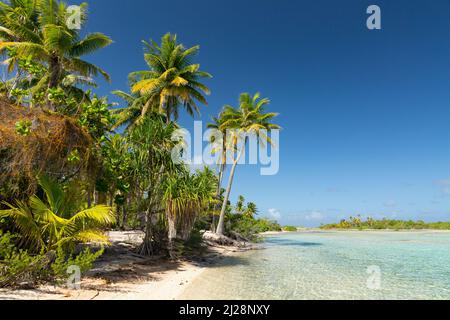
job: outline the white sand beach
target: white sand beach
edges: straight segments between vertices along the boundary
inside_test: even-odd
[[[0,290],[0,300],[173,300],[178,298],[192,281],[210,266],[217,264],[222,259],[233,254],[237,254],[245,249],[234,247],[214,245],[208,245],[203,253],[190,259],[184,258],[177,261],[169,261],[161,257],[147,258],[134,254],[130,249],[140,241],[142,234],[138,232],[111,232],[109,234],[112,244],[110,251],[114,249],[114,253],[107,255],[96,264],[93,270],[83,277],[80,290],[67,289],[66,286],[43,286],[35,289],[25,290],[16,290],[6,289]]]

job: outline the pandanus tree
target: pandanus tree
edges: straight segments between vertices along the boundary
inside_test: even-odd
[[[271,138],[267,135],[268,130],[280,129],[280,127],[271,121],[278,115],[277,113],[265,112],[264,107],[269,104],[269,100],[260,98],[259,92],[253,96],[247,93],[243,93],[240,97],[239,102],[239,108],[234,108],[230,105],[225,106],[221,116],[223,120],[221,127],[223,130],[227,130],[227,139],[228,151],[232,151],[233,162],[231,168],[228,184],[226,189],[216,233],[223,236],[224,230],[225,214],[229,200],[235,174],[236,168],[241,158],[245,151],[248,141],[248,137],[254,135],[260,144],[264,145],[268,143],[272,144]]]
[[[60,185],[46,177],[39,177],[39,184],[45,195],[44,199],[34,196],[30,198],[28,202],[18,201],[14,204],[4,203],[9,209],[0,211],[0,218],[9,218],[14,225],[18,228],[22,236],[22,245],[37,252],[43,249],[46,252],[77,243],[77,242],[86,243],[91,242],[108,243],[108,237],[102,233],[102,229],[107,227],[114,223],[115,220],[111,208],[101,205],[90,208],[83,208],[78,198],[74,196],[74,193],[65,191]]]
[[[145,208],[145,235],[144,240],[138,252],[143,255],[152,255],[156,250],[155,245],[162,246],[156,238],[156,229],[159,223],[164,220],[164,209],[163,202],[164,190],[163,186],[168,176],[175,175],[183,170],[182,166],[174,163],[172,160],[172,151],[179,143],[172,138],[176,128],[174,123],[167,124],[162,116],[154,115],[151,117],[147,117],[138,125],[131,130],[128,135],[129,145],[131,155],[132,169],[131,174],[135,183],[135,192],[139,195],[141,202],[140,207]]]
[[[191,116],[199,112],[199,108],[198,103],[207,104],[205,96],[210,94],[209,88],[201,82],[205,78],[211,78],[210,74],[200,70],[200,65],[191,63],[193,56],[199,52],[199,46],[195,46],[187,49],[181,44],[177,43],[177,36],[169,33],[162,37],[160,45],[153,41],[148,42],[144,42],[146,50],[144,57],[149,69],[149,70],[135,72],[130,74],[130,80],[132,88],[132,93],[138,93],[145,98],[145,103],[142,104],[141,115],[143,117],[150,111],[157,111],[165,115],[167,123],[178,118],[180,106],[184,107]]]
[[[169,254],[173,258],[175,257],[173,243],[174,239],[180,238],[184,241],[188,240],[197,218],[199,218],[202,211],[208,208],[209,204],[214,198],[216,178],[213,172],[206,167],[203,171],[199,171],[195,174],[192,174],[187,171],[183,174],[169,177],[165,182],[164,187],[165,190],[163,199],[168,227]],[[178,230],[182,233],[178,236]]]
[[[85,55],[90,54],[111,44],[113,40],[101,33],[93,33],[81,38],[78,28],[72,28],[68,22],[72,16],[64,3],[54,0],[29,0],[19,1],[11,1],[11,6],[2,3],[0,7],[0,51],[3,52],[8,49],[14,49],[15,54],[14,59],[9,59],[6,63],[13,69],[18,59],[25,59],[29,57],[45,66],[48,70],[32,90],[40,90],[55,89],[65,81],[77,81],[81,83],[90,83],[89,79],[100,74],[109,82],[109,75],[99,67],[80,58]],[[86,21],[87,17],[86,13],[87,5],[83,3],[80,7],[80,29]],[[68,79],[70,75],[73,80]]]

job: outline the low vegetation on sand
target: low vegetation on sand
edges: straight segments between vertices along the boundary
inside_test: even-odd
[[[347,229],[370,230],[450,230],[450,222],[445,222],[427,223],[423,221],[414,221],[392,220],[388,219],[376,220],[371,218],[367,218],[366,220],[361,219],[361,217],[351,217],[347,220],[343,220],[338,223],[334,224],[329,224],[321,226],[321,229],[327,230],[334,229]]]
[[[297,232],[298,230],[298,228],[293,226],[284,226],[282,229],[283,231],[288,232]]]
[[[182,127],[176,122],[183,110],[193,116],[206,104],[210,91],[205,82],[212,76],[195,61],[200,46],[185,47],[174,34],[166,34],[158,41],[144,42],[144,59],[147,69],[129,74],[129,90],[112,92],[121,104],[109,102],[108,97],[98,97],[93,92],[98,76],[111,81],[106,71],[83,58],[108,47],[113,41],[103,33],[86,34],[82,28],[87,19],[87,4],[81,4],[81,28],[74,29],[67,25],[71,14],[66,4],[57,0],[11,0],[6,2],[0,1],[0,51],[6,76],[0,84],[0,287],[34,285],[47,281],[58,281],[65,278],[68,265],[77,265],[84,273],[103,252],[102,247],[109,245],[105,230],[142,230],[145,235],[135,254],[142,256],[162,256],[177,259],[184,245],[199,238],[200,230],[209,230],[219,235],[256,242],[258,233],[282,229],[276,222],[256,218],[258,210],[255,203],[245,203],[242,196],[235,207],[229,202],[235,171],[243,150],[237,136],[223,142],[221,150],[214,150],[221,155],[216,171],[208,167],[194,172],[187,164],[173,161],[173,150],[183,150],[184,141],[174,139],[174,132]],[[269,100],[257,94],[241,93],[237,107],[227,105],[213,120],[210,126],[222,132],[229,130],[238,131],[246,135],[280,127],[273,122],[277,114],[266,110]],[[262,133],[259,143],[270,143],[270,138]],[[233,164],[228,166],[225,159],[234,155]],[[230,177],[225,189],[223,181],[226,174]]]

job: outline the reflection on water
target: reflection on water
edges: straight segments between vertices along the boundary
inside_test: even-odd
[[[405,299],[450,299],[450,233],[416,232],[412,233],[378,232],[310,232],[267,237],[266,249],[248,252],[236,257],[227,257],[220,266],[208,269],[187,288],[182,299]],[[379,290],[374,290],[368,283],[373,275],[368,273],[375,266],[381,271]]]

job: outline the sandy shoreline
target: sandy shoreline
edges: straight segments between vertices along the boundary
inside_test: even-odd
[[[219,264],[221,260],[228,256],[235,255],[253,248],[244,249],[235,247],[212,245],[205,246],[202,254],[188,258],[184,258],[178,261],[170,261],[160,258],[145,258],[132,253],[131,249],[140,239],[142,235],[135,232],[111,232],[110,236],[113,244],[105,258],[101,259],[96,265],[82,280],[80,290],[70,290],[63,286],[59,287],[53,286],[43,286],[39,288],[30,290],[20,290],[0,289],[0,300],[175,300],[180,297],[191,282],[209,267]]]
[[[202,245],[201,253],[175,261],[169,261],[160,257],[146,258],[133,253],[132,248],[141,241],[142,234],[135,232],[110,232],[112,245],[105,254],[89,273],[83,278],[80,290],[69,290],[64,286],[58,287],[49,285],[30,290],[22,290],[0,289],[0,300],[175,300],[181,297],[190,284],[207,269],[219,265],[226,257],[238,255],[242,252],[258,248],[260,246],[255,246],[244,249],[232,246]],[[298,233],[327,233],[331,232],[362,233],[366,232],[381,233],[450,233],[446,230],[403,230],[399,231],[387,230],[336,230],[302,229]],[[285,235],[292,232],[268,232],[260,235],[264,236],[279,235]]]

